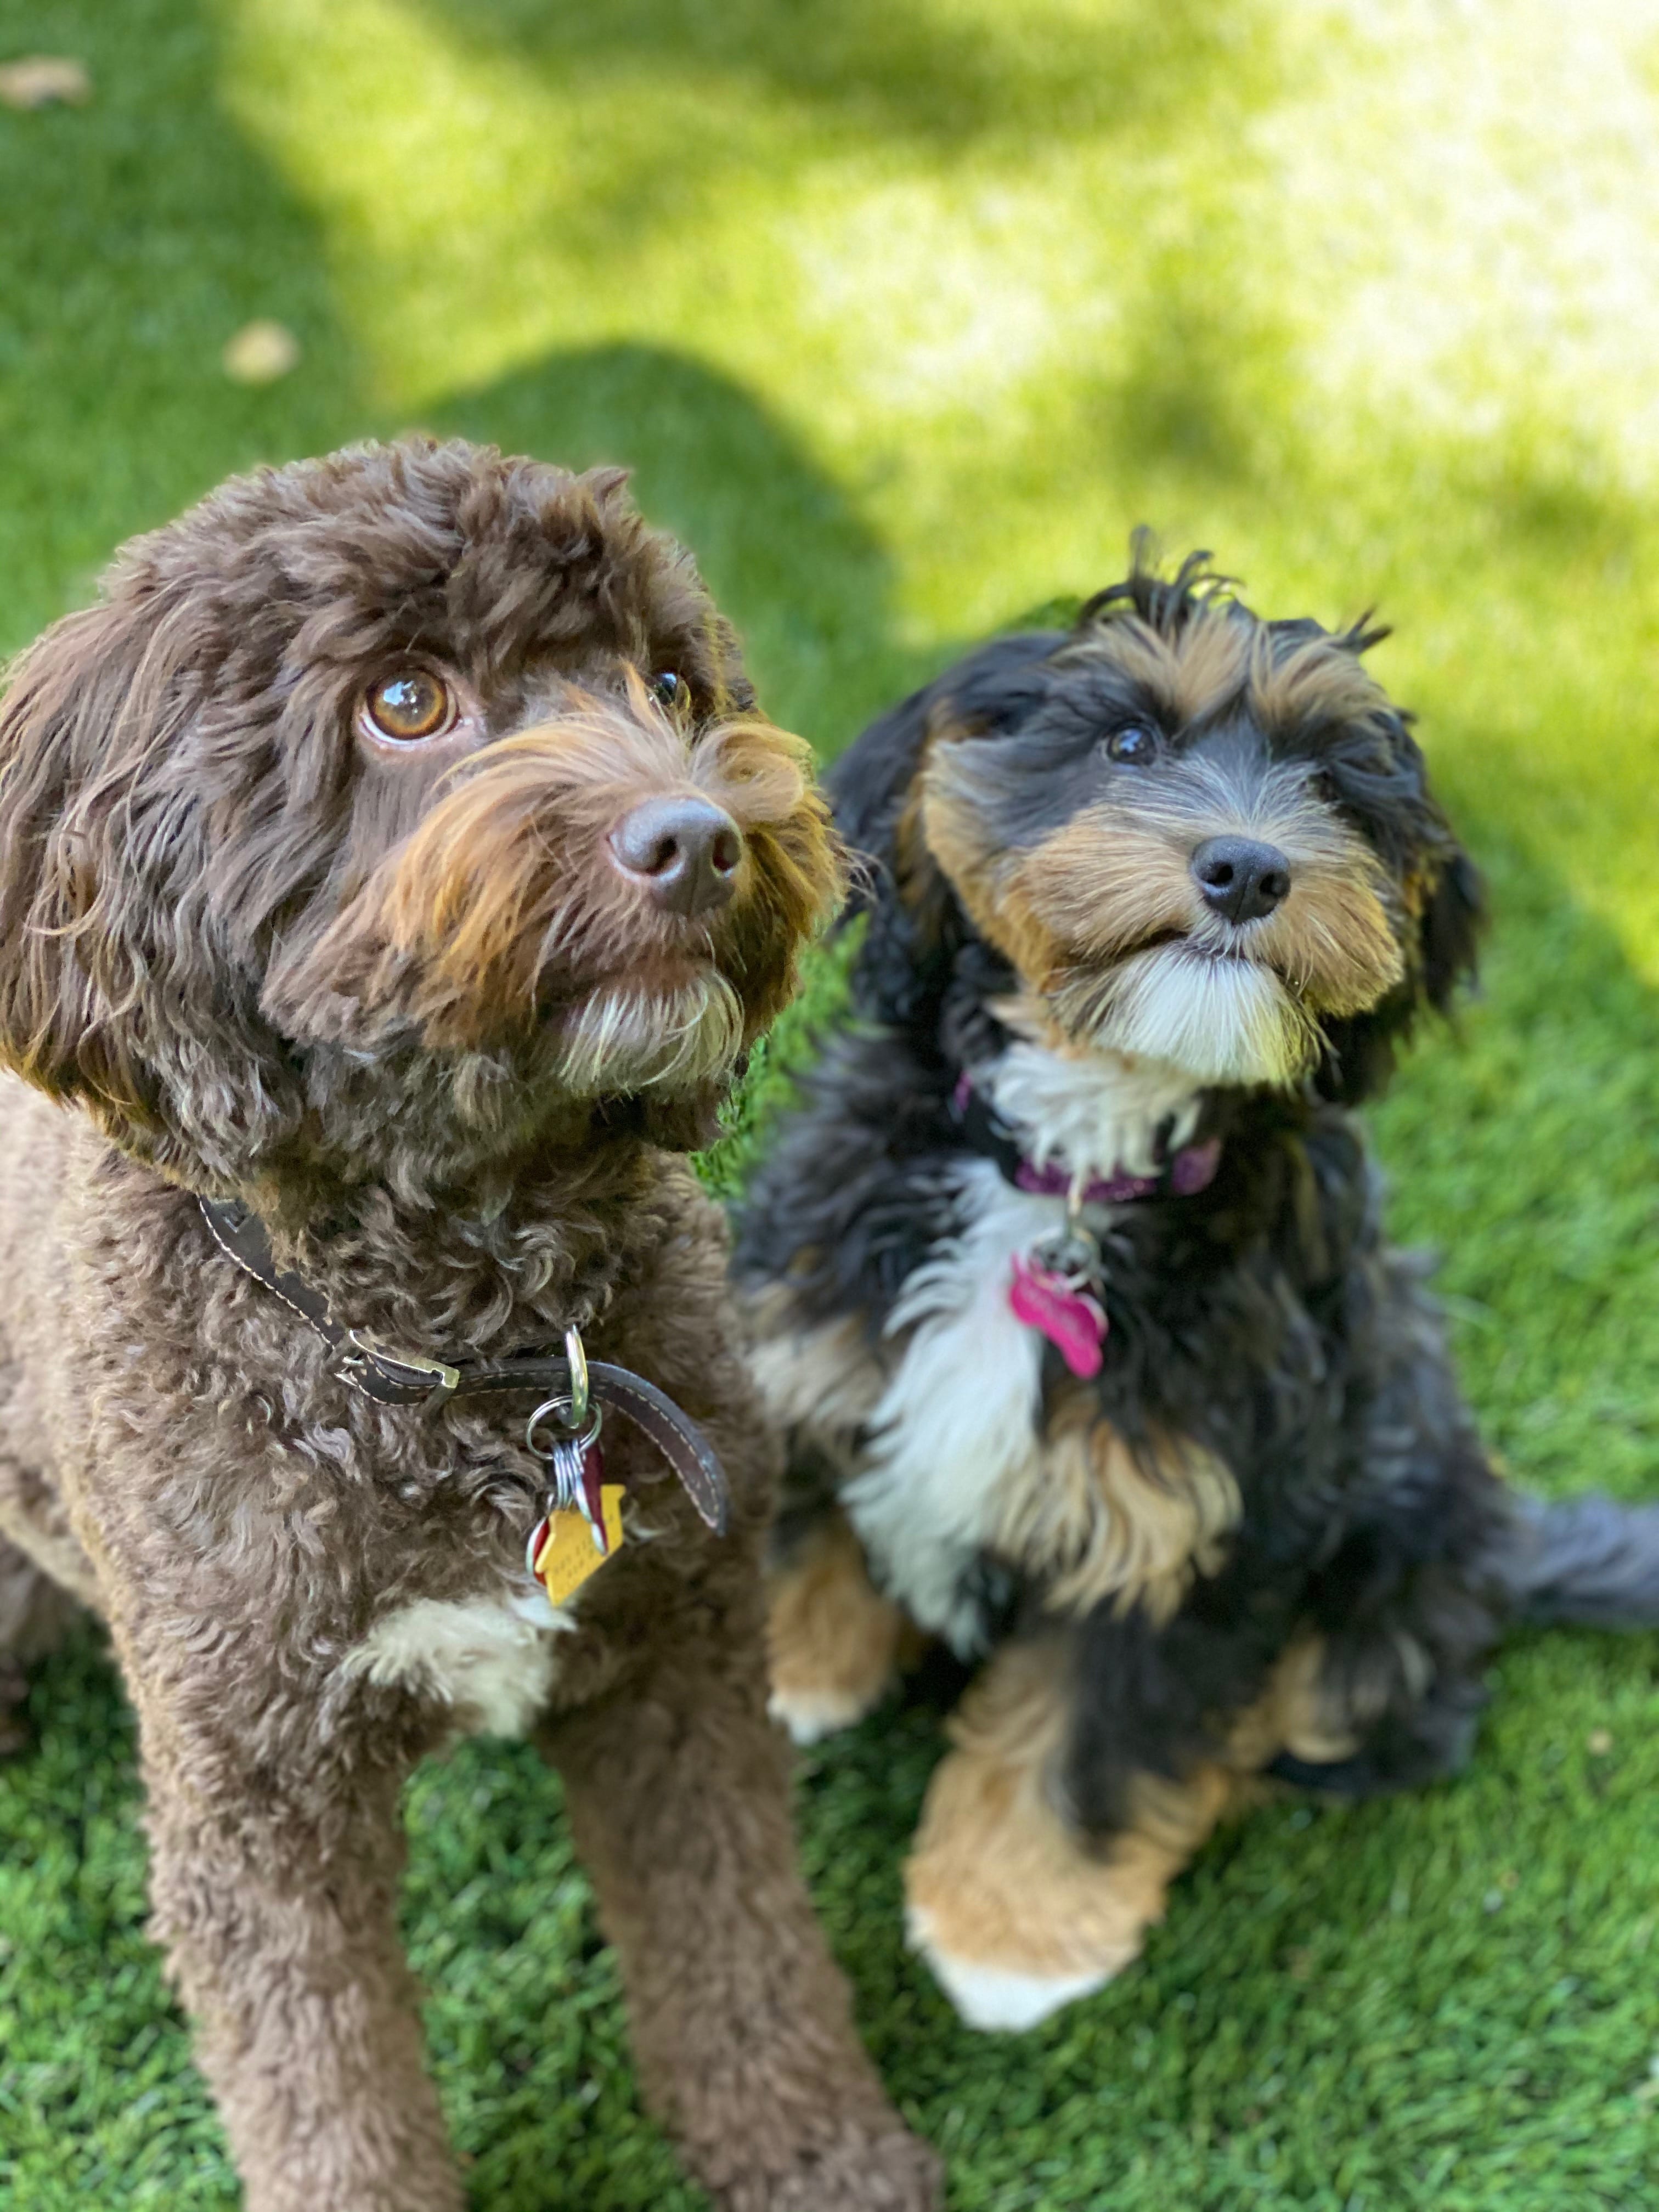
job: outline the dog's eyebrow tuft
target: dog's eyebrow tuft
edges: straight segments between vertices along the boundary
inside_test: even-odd
[[[1266,728],[1285,731],[1311,724],[1376,721],[1392,713],[1386,695],[1361,664],[1358,654],[1364,646],[1354,641],[1356,634],[1333,635],[1309,625],[1309,634],[1287,637],[1265,627],[1256,632],[1250,656],[1249,683],[1251,706]],[[1357,635],[1369,644],[1378,633],[1359,632]]]
[[[1117,614],[1079,634],[1054,656],[1056,666],[1101,665],[1110,668],[1134,684],[1172,730],[1206,721],[1236,704],[1245,690],[1250,666],[1250,629],[1247,621],[1226,609],[1203,607],[1193,613],[1176,635],[1166,635],[1137,616]]]

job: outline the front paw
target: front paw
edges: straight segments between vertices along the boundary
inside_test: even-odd
[[[909,1644],[908,1626],[899,1607],[872,1587],[857,1537],[838,1515],[816,1529],[786,1565],[772,1571],[768,1583],[768,1639],[771,1717],[784,1725],[798,1746],[810,1745],[862,1719],[879,1702],[895,1680]]]
[[[924,2142],[897,2127],[878,2136],[851,2124],[787,2173],[740,2185],[724,2199],[732,2212],[936,2212],[943,2203],[943,2169],[936,2153]]]
[[[914,1906],[906,1917],[910,1946],[922,1955],[963,2024],[982,2032],[1022,2033],[1033,2028],[1061,2008],[1102,1989],[1139,1954],[1140,1941],[1138,1932],[1077,1971],[1056,1970],[1046,1960],[1026,1968],[1003,1960],[986,1960],[951,1952],[937,1936],[931,1915]]]
[[[769,1717],[785,1728],[797,1748],[807,1748],[860,1722],[879,1700],[887,1686],[885,1677],[866,1693],[836,1685],[804,1686],[779,1682],[771,1689],[768,1706]]]

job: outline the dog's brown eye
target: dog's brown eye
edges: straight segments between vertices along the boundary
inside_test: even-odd
[[[424,670],[410,670],[383,680],[368,692],[363,709],[371,726],[381,736],[404,744],[426,739],[447,727],[454,717],[454,702],[447,687],[434,675]]]
[[[1158,734],[1146,724],[1130,723],[1110,733],[1103,742],[1103,748],[1109,758],[1119,763],[1139,766],[1150,763],[1158,751]]]

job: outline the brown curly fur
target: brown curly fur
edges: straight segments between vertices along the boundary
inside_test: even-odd
[[[155,1917],[244,2175],[250,2212],[450,2212],[460,2203],[395,1932],[398,1788],[415,1760],[502,1709],[478,1672],[395,1636],[398,1620],[495,1622],[538,1741],[559,1768],[628,1986],[644,2081],[704,2183],[742,2212],[927,2206],[934,2168],[882,2099],[793,1867],[782,1753],[766,1724],[758,1558],[775,1461],[728,1321],[721,1222],[663,1145],[705,1130],[736,1051],[782,1002],[799,945],[837,888],[834,849],[799,745],[759,719],[732,641],[682,552],[639,521],[612,472],[582,477],[464,447],[411,441],[241,479],[119,558],[101,604],[59,624],[21,660],[0,717],[0,1058],[36,1087],[0,1079],[0,1662],[35,1654],[73,1593],[106,1618],[141,1722]],[[550,1347],[576,1317],[594,1354],[643,1371],[708,1427],[732,1478],[733,1532],[710,1537],[651,1449],[626,1431],[607,1436],[611,1473],[630,1485],[630,1542],[583,1590],[564,1632],[536,1637],[511,1610],[543,1472],[520,1443],[525,1409],[390,1410],[351,1392],[319,1338],[210,1240],[195,1193],[240,1194],[338,1314],[402,1349],[481,1358]],[[694,926],[659,912],[609,864],[603,831],[640,799],[683,788],[714,794],[744,827],[746,853],[731,905]],[[356,726],[365,690],[411,659],[441,671],[477,708],[464,738],[378,753]],[[726,994],[739,1012],[708,1051],[651,1031]],[[568,1030],[604,994],[633,992],[569,1082]],[[662,671],[680,679],[672,714],[646,688]]]

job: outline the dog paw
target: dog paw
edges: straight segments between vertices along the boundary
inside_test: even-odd
[[[1073,1972],[1026,1970],[952,1954],[933,1939],[928,1915],[913,1911],[907,1917],[910,1946],[921,1955],[963,2023],[982,2032],[1023,2033],[1067,2005],[1104,1987],[1139,1954],[1138,1942],[1120,1959],[1102,1962],[1091,1969]]]
[[[895,1681],[909,1641],[908,1625],[898,1605],[873,1589],[857,1537],[838,1514],[816,1529],[786,1566],[775,1570],[768,1580],[769,1668],[772,1687],[769,1711],[798,1745],[807,1746],[861,1719],[878,1704]]]
[[[775,1686],[769,1699],[768,1711],[774,1721],[784,1726],[796,1747],[807,1747],[860,1722],[878,1702],[887,1686],[885,1679],[871,1692],[856,1692],[836,1686],[807,1687]]]
[[[926,2142],[896,2127],[880,2136],[849,2127],[834,2143],[791,2172],[732,2193],[729,2212],[938,2212],[943,2203],[943,2169],[937,2154]]]

